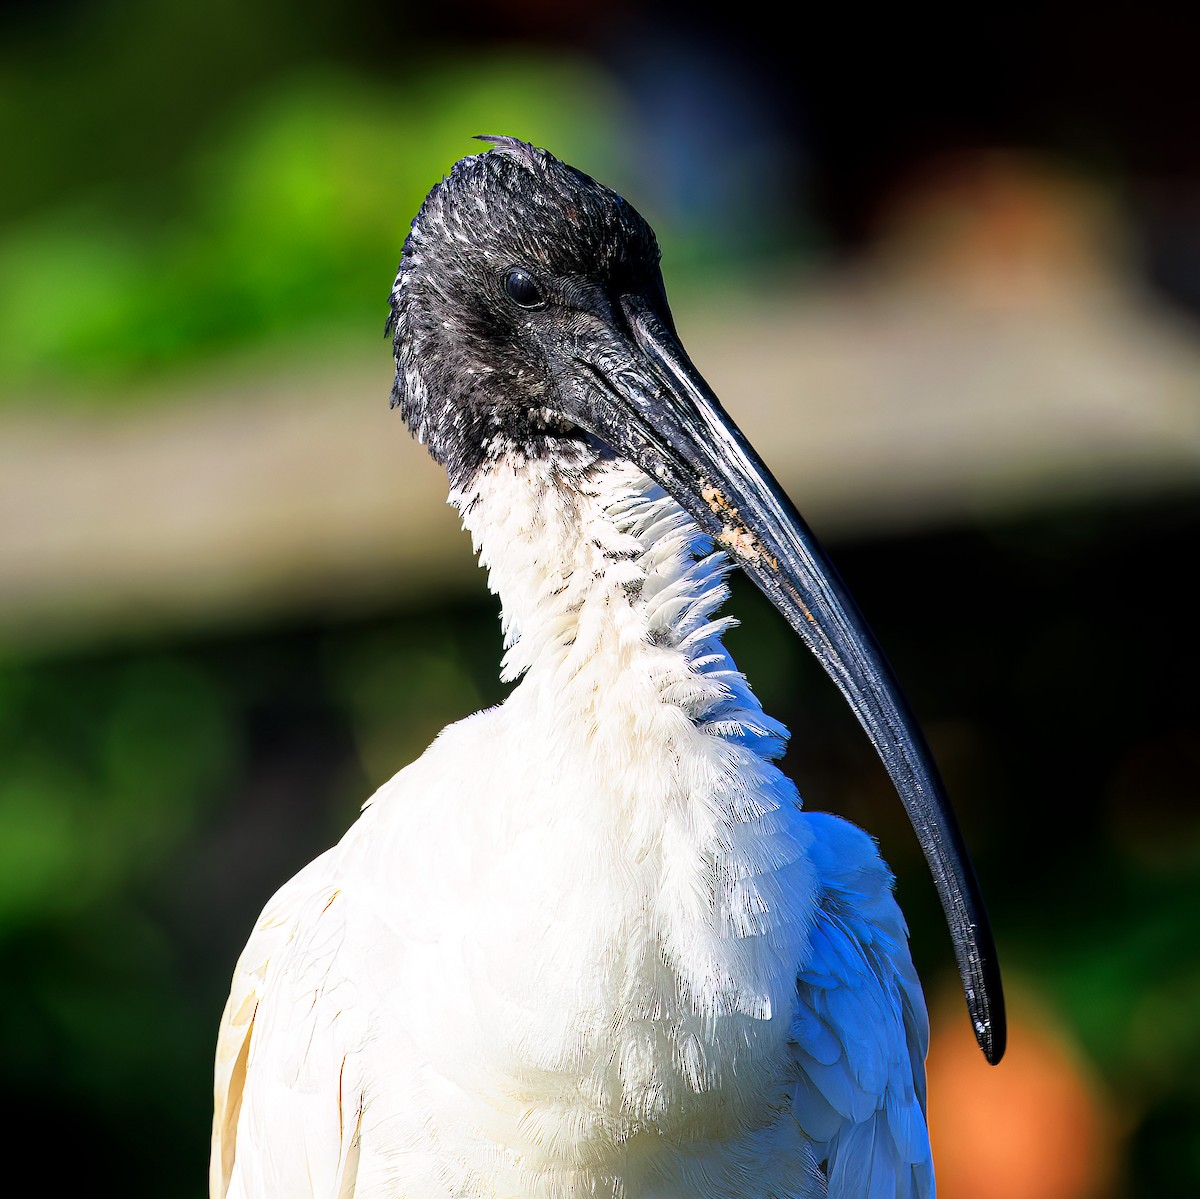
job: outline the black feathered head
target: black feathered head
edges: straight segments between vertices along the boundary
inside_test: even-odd
[[[555,397],[573,364],[563,359],[589,319],[613,317],[618,295],[631,291],[662,293],[657,240],[647,222],[618,194],[543,150],[509,137],[488,137],[494,150],[459,160],[445,179],[431,190],[411,226],[391,295],[391,320],[396,370],[391,402],[459,487],[487,460],[512,447],[533,455],[579,432]]]

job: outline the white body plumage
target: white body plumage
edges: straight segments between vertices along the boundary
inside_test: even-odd
[[[268,905],[238,965],[219,1038],[212,1180],[213,1197],[327,1196],[331,1199],[573,1199],[587,1195],[631,1199],[913,1199],[934,1194],[923,1106],[926,1015],[888,873],[869,837],[838,818],[801,812],[793,785],[772,765],[786,733],[761,708],[721,645],[724,555],[712,555],[692,519],[635,467],[590,450],[574,465],[502,456],[455,498],[504,606],[507,678],[520,680],[505,703],[447,728],[423,756],[383,786],[341,842],[285,885]]]

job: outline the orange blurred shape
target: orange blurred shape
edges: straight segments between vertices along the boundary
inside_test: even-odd
[[[928,1059],[929,1115],[939,1199],[1101,1199],[1115,1191],[1114,1128],[1098,1089],[1072,1043],[1040,1004],[1019,993],[1009,996],[1009,1045],[1002,1063],[993,1069],[985,1063],[965,1021],[961,997],[946,995],[931,1012],[934,1034]]]
[[[1025,304],[1039,296],[1095,288],[1126,257],[1112,200],[1098,185],[1046,159],[1011,151],[977,149],[927,161],[901,179],[882,203],[876,221],[876,233],[885,261],[986,302]]]

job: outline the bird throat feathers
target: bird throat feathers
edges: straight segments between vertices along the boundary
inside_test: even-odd
[[[502,678],[554,698],[553,723],[586,715],[586,728],[597,737],[615,720],[612,735],[628,745],[628,705],[673,709],[699,731],[733,741],[766,762],[781,756],[788,732],[765,713],[721,641],[736,619],[714,614],[728,595],[726,576],[732,565],[680,506],[638,468],[591,444],[571,442],[556,456],[503,455],[476,473],[468,488],[450,493],[502,605],[505,651]]]

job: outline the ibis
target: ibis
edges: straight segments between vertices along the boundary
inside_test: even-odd
[[[1001,1058],[1006,1030],[995,949],[975,875],[931,755],[880,647],[806,523],[683,351],[666,298],[654,231],[623,197],[543,150],[511,137],[491,137],[430,191],[411,225],[390,297],[395,374],[391,403],[449,476],[450,494],[501,604],[507,700],[451,725],[374,795],[342,840],[286,882],[266,905],[237,964],[217,1043],[210,1185],[213,1199],[583,1199],[917,1199],[935,1194],[923,1072],[929,1025],[891,875],[871,837],[842,818],[803,809],[794,786],[776,767],[788,733],[761,706],[723,644],[727,572],[739,567],[764,591],[840,689],[884,764],[924,850],[949,926],[974,1032],[988,1061]]]

